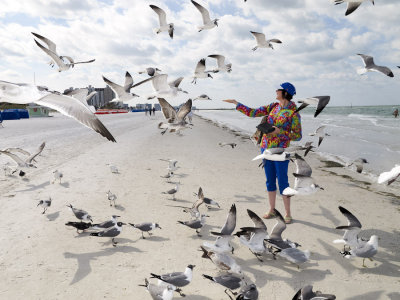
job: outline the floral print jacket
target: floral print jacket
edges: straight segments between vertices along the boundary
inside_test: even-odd
[[[274,103],[256,109],[250,108],[240,103],[237,104],[236,109],[242,113],[250,117],[260,117],[268,115],[267,122],[275,126],[280,129],[280,133],[271,135],[263,135],[263,137],[260,145],[262,149],[275,148],[288,148],[291,140],[295,141],[299,141],[302,137],[301,118],[299,113],[295,113],[297,108],[294,102],[291,100],[287,106],[283,107],[278,103],[274,107]]]

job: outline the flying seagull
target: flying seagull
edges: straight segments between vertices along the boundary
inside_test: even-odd
[[[214,78],[209,73],[212,71],[205,71],[206,67],[206,62],[204,58],[197,63],[193,78],[192,83],[196,84],[198,78],[209,78],[207,77]]]
[[[151,78],[152,85],[155,92],[151,95],[146,98],[148,99],[152,99],[157,97],[160,98],[167,98],[174,97],[178,95],[178,92],[182,92],[187,94],[189,92],[182,90],[179,86],[180,84],[184,78],[180,77],[173,81],[169,82],[168,81],[168,75],[166,74],[159,74],[161,75],[156,75]]]
[[[383,73],[383,74],[388,76],[390,77],[394,77],[394,75],[393,73],[388,67],[384,66],[379,66],[374,63],[374,60],[372,56],[370,56],[362,54],[357,54],[357,55],[361,56],[362,59],[365,67],[357,70],[358,74],[360,74],[361,75],[371,71]]]
[[[26,158],[23,159],[14,153],[16,151],[12,150],[15,148],[4,149],[6,150],[0,150],[0,154],[3,154],[8,156],[12,159],[13,159],[19,168],[36,168],[36,167],[33,163],[34,159],[42,152],[45,146],[45,142],[43,142],[39,147],[36,152],[32,154]]]
[[[212,70],[213,73],[224,72],[228,72],[229,74],[232,70],[232,65],[231,63],[227,64],[225,64],[225,56],[217,54],[212,54],[214,55],[210,55],[207,57],[214,58],[217,60],[217,68]]]
[[[200,247],[203,252],[202,258],[207,258],[211,260],[220,270],[225,271],[231,273],[235,273],[241,275],[242,275],[241,267],[237,264],[237,263],[229,254],[220,252],[216,252],[212,250],[208,250],[202,246],[200,246]]]
[[[201,95],[193,99],[193,101],[198,100],[212,100],[210,97],[205,94],[201,94]]]
[[[325,133],[325,130],[326,126],[324,125],[319,127],[318,127],[314,133],[311,133],[308,135],[313,136],[317,136],[319,138],[318,143],[318,147],[319,147],[323,140],[325,136],[330,136],[329,134]]]
[[[196,266],[194,265],[189,264],[186,268],[184,272],[175,272],[162,275],[158,275],[153,273],[149,273],[151,274],[151,278],[156,278],[160,281],[164,282],[173,286],[176,291],[180,293],[181,296],[185,296],[182,292],[180,288],[185,286],[189,284],[191,282],[193,275],[193,268]]]
[[[183,211],[190,214],[192,218],[196,218],[196,219],[200,218],[200,214],[201,216],[199,209],[200,205],[204,203],[204,196],[202,197],[198,197],[198,200],[193,203],[192,207],[178,206],[174,206],[176,207],[183,208]],[[198,190],[201,190],[201,186],[200,189]]]
[[[291,300],[332,300],[336,299],[336,296],[331,294],[324,294],[319,291],[314,292],[313,289],[312,291],[313,287],[314,286],[308,285],[298,290],[298,291]]]
[[[146,73],[147,75],[153,77],[151,76],[159,75],[161,71],[160,69],[151,67],[149,67],[143,70],[138,72],[139,74],[143,74]]]
[[[341,4],[345,2],[347,2],[347,9],[345,15],[346,16],[350,14],[356,10],[363,2],[367,1],[371,1],[374,6],[374,0],[334,0],[335,4],[336,5]]]
[[[256,48],[269,48],[274,49],[272,43],[283,43],[278,39],[272,39],[266,40],[266,38],[265,34],[252,31],[250,31],[253,35],[255,38],[257,42],[257,46],[255,46],[252,50],[254,51],[258,49]]]
[[[381,184],[387,182],[388,185],[392,184],[400,175],[400,165],[395,165],[395,167],[394,167],[389,171],[381,173],[378,178],[378,183]]]
[[[231,146],[232,148],[232,149],[236,147],[238,145],[235,143],[229,143],[223,142],[225,143],[221,142],[217,144],[221,147],[227,146]]]
[[[220,208],[220,205],[215,201],[209,198],[205,197],[203,191],[201,187],[200,186],[198,193],[194,193],[194,195],[198,196],[199,199],[203,199],[202,200],[208,209],[210,209],[212,205],[217,207]]]
[[[158,34],[161,32],[167,31],[171,39],[173,39],[174,29],[174,24],[172,23],[168,24],[166,18],[166,14],[164,10],[154,5],[150,5],[150,6],[157,14],[159,18],[159,22],[160,26],[159,28],[154,29],[155,33]]]
[[[169,130],[169,132],[176,132],[176,134],[180,134],[180,131],[188,128],[189,123],[185,121],[185,117],[188,115],[191,110],[192,106],[192,100],[190,99],[185,102],[179,109],[178,112],[163,98],[158,98],[158,100],[162,110],[162,112],[167,122],[161,122],[157,125],[159,129],[165,129],[160,133],[163,134]]]
[[[206,30],[211,29],[215,27],[218,27],[218,19],[211,20],[209,13],[209,11],[201,5],[195,1],[193,0],[191,0],[192,4],[199,10],[202,16],[203,24],[204,25],[198,26],[199,32],[203,31],[201,30]]]
[[[283,148],[270,148],[264,150],[263,153],[253,158],[252,160],[265,159],[275,161],[284,161],[289,159],[290,155],[289,153],[285,152],[285,149]]]
[[[119,85],[111,81],[103,76],[102,77],[105,83],[112,89],[115,94],[115,98],[111,101],[113,102],[117,102],[119,101],[126,102],[131,100],[135,97],[140,97],[134,93],[130,93],[130,89],[131,89],[134,83],[134,82],[129,72],[126,72],[125,77],[125,82],[124,86]]]
[[[58,69],[59,67],[58,72],[66,71],[70,68],[72,68],[77,64],[90,63],[95,61],[95,59],[89,60],[90,61],[74,62],[74,60],[69,56],[60,56],[56,51],[56,44],[47,38],[38,34],[32,32],[33,35],[40,40],[46,44],[48,48],[47,48],[40,43],[35,39],[34,39],[37,46],[41,49],[48,55],[51,57],[52,61],[50,64],[53,68],[55,62],[56,65],[57,63]]]
[[[40,200],[37,206],[37,207],[39,206],[43,207],[44,210],[43,210],[42,214],[45,214],[46,211],[49,206],[50,208],[52,200],[50,196],[48,200]]]
[[[315,117],[317,117],[319,114],[325,107],[329,102],[330,100],[330,96],[314,96],[314,97],[303,99],[305,100],[299,100],[298,103],[302,103],[301,106],[294,112],[298,112],[309,105],[316,106],[316,110],[314,116]]]
[[[42,87],[29,84],[17,84],[4,81],[0,81],[0,102],[6,102],[18,104],[27,104],[33,102],[39,105],[45,106],[56,110],[65,115],[74,119],[83,125],[92,129],[111,141],[116,142],[116,141],[112,135],[108,130],[92,111],[80,101],[75,98],[50,92]]]

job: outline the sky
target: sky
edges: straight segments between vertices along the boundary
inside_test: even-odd
[[[205,102],[195,101],[197,108],[231,108],[221,99],[235,99],[251,107],[259,107],[275,100],[275,91],[282,82],[290,82],[296,86],[297,94],[294,100],[321,95],[331,95],[330,106],[357,105],[400,105],[400,36],[400,0],[376,0],[374,5],[368,0],[349,16],[345,16],[346,4],[335,5],[331,0],[224,0],[197,1],[210,10],[211,18],[219,18],[219,27],[198,33],[197,26],[202,24],[201,14],[189,0],[102,0],[2,0],[2,8],[0,12],[0,80],[22,83],[33,83],[35,73],[36,84],[62,91],[70,87],[105,87],[102,76],[123,85],[126,70],[131,73],[135,82],[147,78],[137,72],[147,67],[157,67],[167,74],[169,81],[184,76],[180,87],[189,92],[168,100],[174,105],[206,93],[213,100]],[[48,65],[49,57],[35,45],[32,32],[40,34],[56,43],[59,54],[73,57],[75,61],[96,59],[95,63],[78,65],[73,69],[60,73]],[[191,83],[197,61],[212,54],[222,54],[232,65],[232,73],[213,74],[213,79],[199,79],[196,85]],[[394,79],[373,71],[360,77],[356,70],[364,66],[357,53],[372,55],[376,64],[389,67],[394,72]],[[166,32],[155,34],[153,29],[158,26],[158,18],[149,4],[157,5],[166,11],[168,22],[174,23],[175,28],[174,39],[170,39]],[[283,42],[272,49],[250,50],[257,44],[250,31],[262,32],[269,38],[278,38]],[[142,96],[134,100],[138,103],[155,103],[146,100],[146,96],[152,93],[151,83],[147,83],[131,91]],[[206,64],[208,70],[216,67],[216,60],[207,57]]]

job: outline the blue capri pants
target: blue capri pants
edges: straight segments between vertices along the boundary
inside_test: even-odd
[[[276,179],[278,179],[279,190],[281,195],[285,188],[289,187],[288,176],[288,170],[289,160],[281,161],[274,161],[263,159],[266,178],[266,183],[267,191],[277,191],[276,183]]]

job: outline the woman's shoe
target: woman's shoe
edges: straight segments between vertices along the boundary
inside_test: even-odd
[[[284,219],[285,223],[287,224],[291,224],[293,220],[291,216],[286,216]]]
[[[273,212],[269,212],[267,213],[262,217],[265,219],[271,219],[277,217],[277,215]]]

